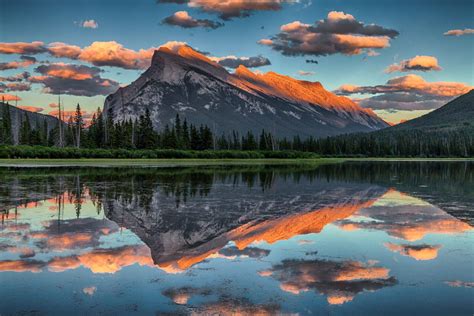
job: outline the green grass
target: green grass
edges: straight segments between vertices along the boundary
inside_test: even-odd
[[[132,166],[155,167],[190,166],[235,165],[254,165],[258,164],[273,165],[300,164],[316,164],[339,163],[346,159],[334,158],[316,158],[314,159],[0,159],[0,167],[10,167],[15,166],[24,167],[33,166],[31,167],[50,166],[86,166],[109,167],[123,167]]]
[[[191,166],[212,166],[227,165],[232,166],[255,165],[273,165],[308,164],[313,165],[339,163],[350,161],[356,162],[367,161],[375,161],[379,162],[384,161],[439,161],[443,162],[458,161],[474,161],[474,158],[438,158],[434,159],[426,158],[321,158],[299,159],[23,159],[0,159],[0,167],[70,167],[79,166],[102,167],[169,167],[180,166],[184,167]]]

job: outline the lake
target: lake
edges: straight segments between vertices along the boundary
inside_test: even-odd
[[[53,315],[93,314],[114,315],[160,315],[164,314],[223,315],[323,314],[340,315],[473,315],[474,308],[474,162],[348,162],[315,166],[303,164],[149,168],[0,168],[0,314]]]

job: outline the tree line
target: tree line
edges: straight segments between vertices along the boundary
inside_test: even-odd
[[[114,122],[111,115],[106,115],[99,109],[93,114],[90,124],[86,127],[79,103],[75,112],[66,123],[59,124],[59,119],[52,128],[45,119],[43,124],[32,124],[25,113],[22,118],[18,134],[18,144],[23,145],[38,145],[54,147],[70,147],[96,149],[114,149],[143,150],[168,149],[200,151],[204,150],[283,151],[299,151],[316,153],[320,155],[330,156],[405,157],[474,157],[474,126],[443,131],[426,131],[417,129],[398,131],[380,131],[368,133],[349,134],[323,138],[310,137],[303,139],[298,136],[278,139],[269,132],[262,130],[257,136],[250,131],[243,135],[235,131],[217,136],[208,126],[190,124],[177,115],[173,123],[168,125],[158,132],[154,130],[150,114],[148,110],[136,120],[131,119],[121,122]],[[7,105],[1,113],[0,136],[0,144],[13,145],[13,133],[10,112]]]

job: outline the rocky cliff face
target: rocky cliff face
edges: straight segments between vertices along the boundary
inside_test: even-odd
[[[291,137],[295,135],[320,137],[344,133],[369,131],[387,127],[386,123],[369,110],[360,107],[348,98],[337,96],[325,90],[319,82],[301,81],[271,72],[264,74],[256,74],[241,65],[232,75],[221,66],[189,47],[184,46],[174,51],[164,48],[155,51],[150,68],[146,71],[134,82],[106,98],[103,112],[111,114],[115,121],[136,119],[148,109],[151,114],[155,129],[160,130],[167,124],[171,124],[177,114],[196,125],[205,124],[212,128],[217,133],[228,133],[233,130],[243,133],[251,131],[257,134],[263,129],[271,132],[280,137]]]

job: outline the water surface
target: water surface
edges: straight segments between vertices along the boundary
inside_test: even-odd
[[[315,166],[252,166],[173,168],[0,168],[0,314],[193,314],[238,314],[261,315],[284,314],[353,314],[370,315],[391,314],[470,315],[474,314],[474,251],[473,246],[474,164],[467,162],[393,162],[389,163],[350,163]]]

